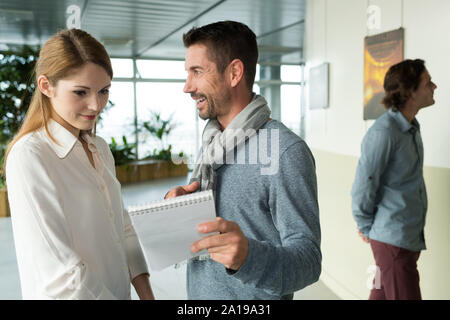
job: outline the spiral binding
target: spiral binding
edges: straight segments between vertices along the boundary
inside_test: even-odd
[[[128,207],[128,212],[130,216],[136,216],[150,213],[166,211],[166,210],[179,207],[183,207],[192,205],[206,201],[212,200],[213,198],[212,190],[205,191],[199,192],[192,194],[185,195],[165,200],[159,200],[144,204],[133,206]]]

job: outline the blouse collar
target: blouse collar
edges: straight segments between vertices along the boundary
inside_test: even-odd
[[[60,124],[51,118],[48,124],[48,128],[49,132],[56,141],[54,141],[45,133],[49,142],[50,146],[59,158],[65,158],[74,147],[77,142],[79,143],[78,138],[73,135],[70,131],[65,128]],[[92,152],[96,152],[97,150],[92,138],[85,132],[82,137],[87,142],[89,150]]]

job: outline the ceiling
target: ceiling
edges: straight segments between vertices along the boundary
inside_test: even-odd
[[[112,57],[131,57],[184,59],[185,50],[182,43],[182,35],[194,26],[200,26],[217,21],[226,20],[233,20],[245,23],[257,34],[260,56],[259,63],[302,63],[302,49],[304,32],[305,0],[144,0],[70,0],[0,0],[0,50],[10,44],[42,44],[55,32],[66,27],[66,21],[69,15],[65,12],[69,5],[77,5],[81,10],[81,28],[89,32],[103,43]]]

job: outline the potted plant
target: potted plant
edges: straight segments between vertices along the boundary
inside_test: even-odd
[[[109,146],[115,161],[116,171],[116,176],[120,183],[139,182],[139,175],[136,167],[131,165],[131,162],[135,161],[136,152],[135,154],[136,144],[131,144],[127,142],[126,136],[122,136],[122,144],[119,145],[116,141],[115,138],[111,138],[111,142]]]
[[[7,193],[6,189],[4,185],[4,180],[3,177],[0,181],[0,217],[6,217],[10,216],[10,213],[8,200]],[[2,169],[0,169],[0,175],[2,175]],[[0,161],[0,165],[2,165],[2,161]]]
[[[183,158],[183,151],[175,155],[172,152],[172,146],[166,141],[174,126],[171,117],[167,120],[162,119],[159,113],[152,112],[149,121],[145,121],[139,126],[138,131],[144,137],[143,141],[145,141],[145,135],[150,136],[157,145],[151,153],[139,160],[135,160],[135,151],[136,145],[128,143],[125,137],[122,138],[123,143],[119,146],[113,138],[109,145],[113,154],[116,164],[116,178],[122,183],[137,182],[169,177],[186,176],[188,171],[187,163],[175,164],[171,159],[175,157],[178,161]]]
[[[19,129],[28,109],[35,86],[33,78],[34,65],[38,58],[39,48],[30,46],[14,46],[6,50],[0,51],[0,167],[3,163],[3,159],[7,145],[15,135]],[[7,200],[7,195],[3,173],[0,171],[0,217],[9,216],[9,208]]]
[[[168,143],[168,138],[170,134],[175,127],[171,116],[166,120],[161,117],[160,113],[155,112],[151,112],[149,121],[144,121],[141,125],[139,129],[140,132],[146,132],[152,139],[156,143],[158,147],[153,149],[153,152],[142,159],[145,160],[151,160],[156,166],[157,171],[159,171],[161,177],[168,177],[183,176],[187,175],[188,169],[186,161],[177,161],[177,165],[173,161],[174,157],[178,160],[183,159],[184,155],[183,150],[177,154],[175,156],[172,151],[172,145]],[[149,166],[148,170],[155,171],[155,169]]]

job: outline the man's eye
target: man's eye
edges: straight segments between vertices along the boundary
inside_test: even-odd
[[[87,93],[86,92],[82,90],[81,90],[74,91],[75,94],[79,96],[83,96]]]

